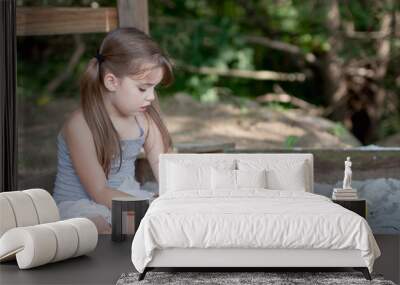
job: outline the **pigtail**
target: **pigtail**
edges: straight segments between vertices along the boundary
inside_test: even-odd
[[[162,136],[163,144],[165,153],[172,152],[173,146],[171,137],[168,130],[165,125],[163,121],[161,116],[161,112],[158,99],[158,96],[155,92],[155,98],[154,100],[148,108],[147,111],[149,115],[159,129]]]
[[[110,171],[112,159],[119,154],[120,158],[120,168],[122,161],[122,154],[119,136],[107,112],[103,99],[102,91],[103,85],[101,78],[101,62],[96,58],[92,58],[89,62],[86,69],[83,74],[80,81],[80,85],[81,105],[84,117],[92,134],[98,160],[102,167],[107,177],[108,177]]]

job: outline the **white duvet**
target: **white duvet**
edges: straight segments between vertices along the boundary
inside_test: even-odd
[[[152,259],[154,250],[168,248],[273,248],[359,249],[367,267],[371,273],[374,261],[380,255],[380,251],[369,226],[365,219],[354,213],[334,203],[326,197],[305,192],[250,189],[226,193],[220,193],[218,197],[204,193],[200,197],[197,191],[187,191],[166,193],[152,202],[145,216],[142,220],[132,243],[132,261],[136,269],[141,273]]]

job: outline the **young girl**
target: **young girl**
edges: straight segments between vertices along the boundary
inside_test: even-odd
[[[90,60],[81,78],[80,87],[81,102],[79,109],[73,112],[62,128],[58,136],[58,167],[53,196],[59,208],[62,220],[83,215],[94,221],[100,233],[111,233],[111,202],[113,197],[134,195],[140,186],[135,177],[135,159],[143,147],[154,175],[158,182],[158,158],[160,153],[172,151],[172,140],[160,116],[158,101],[155,89],[158,84],[168,84],[173,80],[171,63],[159,46],[146,34],[134,28],[119,28],[109,33],[104,39],[95,57]]]

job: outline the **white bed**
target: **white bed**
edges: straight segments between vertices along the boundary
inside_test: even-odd
[[[132,245],[132,261],[137,270],[142,273],[140,279],[144,278],[146,271],[156,267],[285,267],[352,267],[360,269],[368,280],[375,259],[380,256],[380,252],[367,222],[360,216],[332,202],[328,198],[313,194],[313,154],[162,154],[160,158],[159,170],[160,178],[160,197],[152,202],[135,235]],[[256,176],[260,169],[267,169],[267,187],[246,187],[238,189],[239,184],[246,186],[259,183]],[[228,175],[232,169],[238,169],[243,172],[235,172],[235,189],[229,188]],[[221,171],[209,177],[206,171],[210,166]],[[193,168],[199,169],[191,176]]]

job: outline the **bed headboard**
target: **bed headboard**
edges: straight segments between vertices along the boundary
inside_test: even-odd
[[[313,155],[309,153],[232,153],[205,153],[201,154],[189,153],[167,153],[165,154],[160,154],[159,161],[159,194],[161,195],[166,192],[167,170],[166,164],[170,161],[180,163],[195,163],[193,164],[203,163],[221,160],[226,161],[232,160],[232,162],[242,159],[248,161],[252,159],[259,161],[261,160],[270,163],[278,161],[285,161],[304,162],[306,177],[306,191],[312,193],[314,181],[313,172]]]

